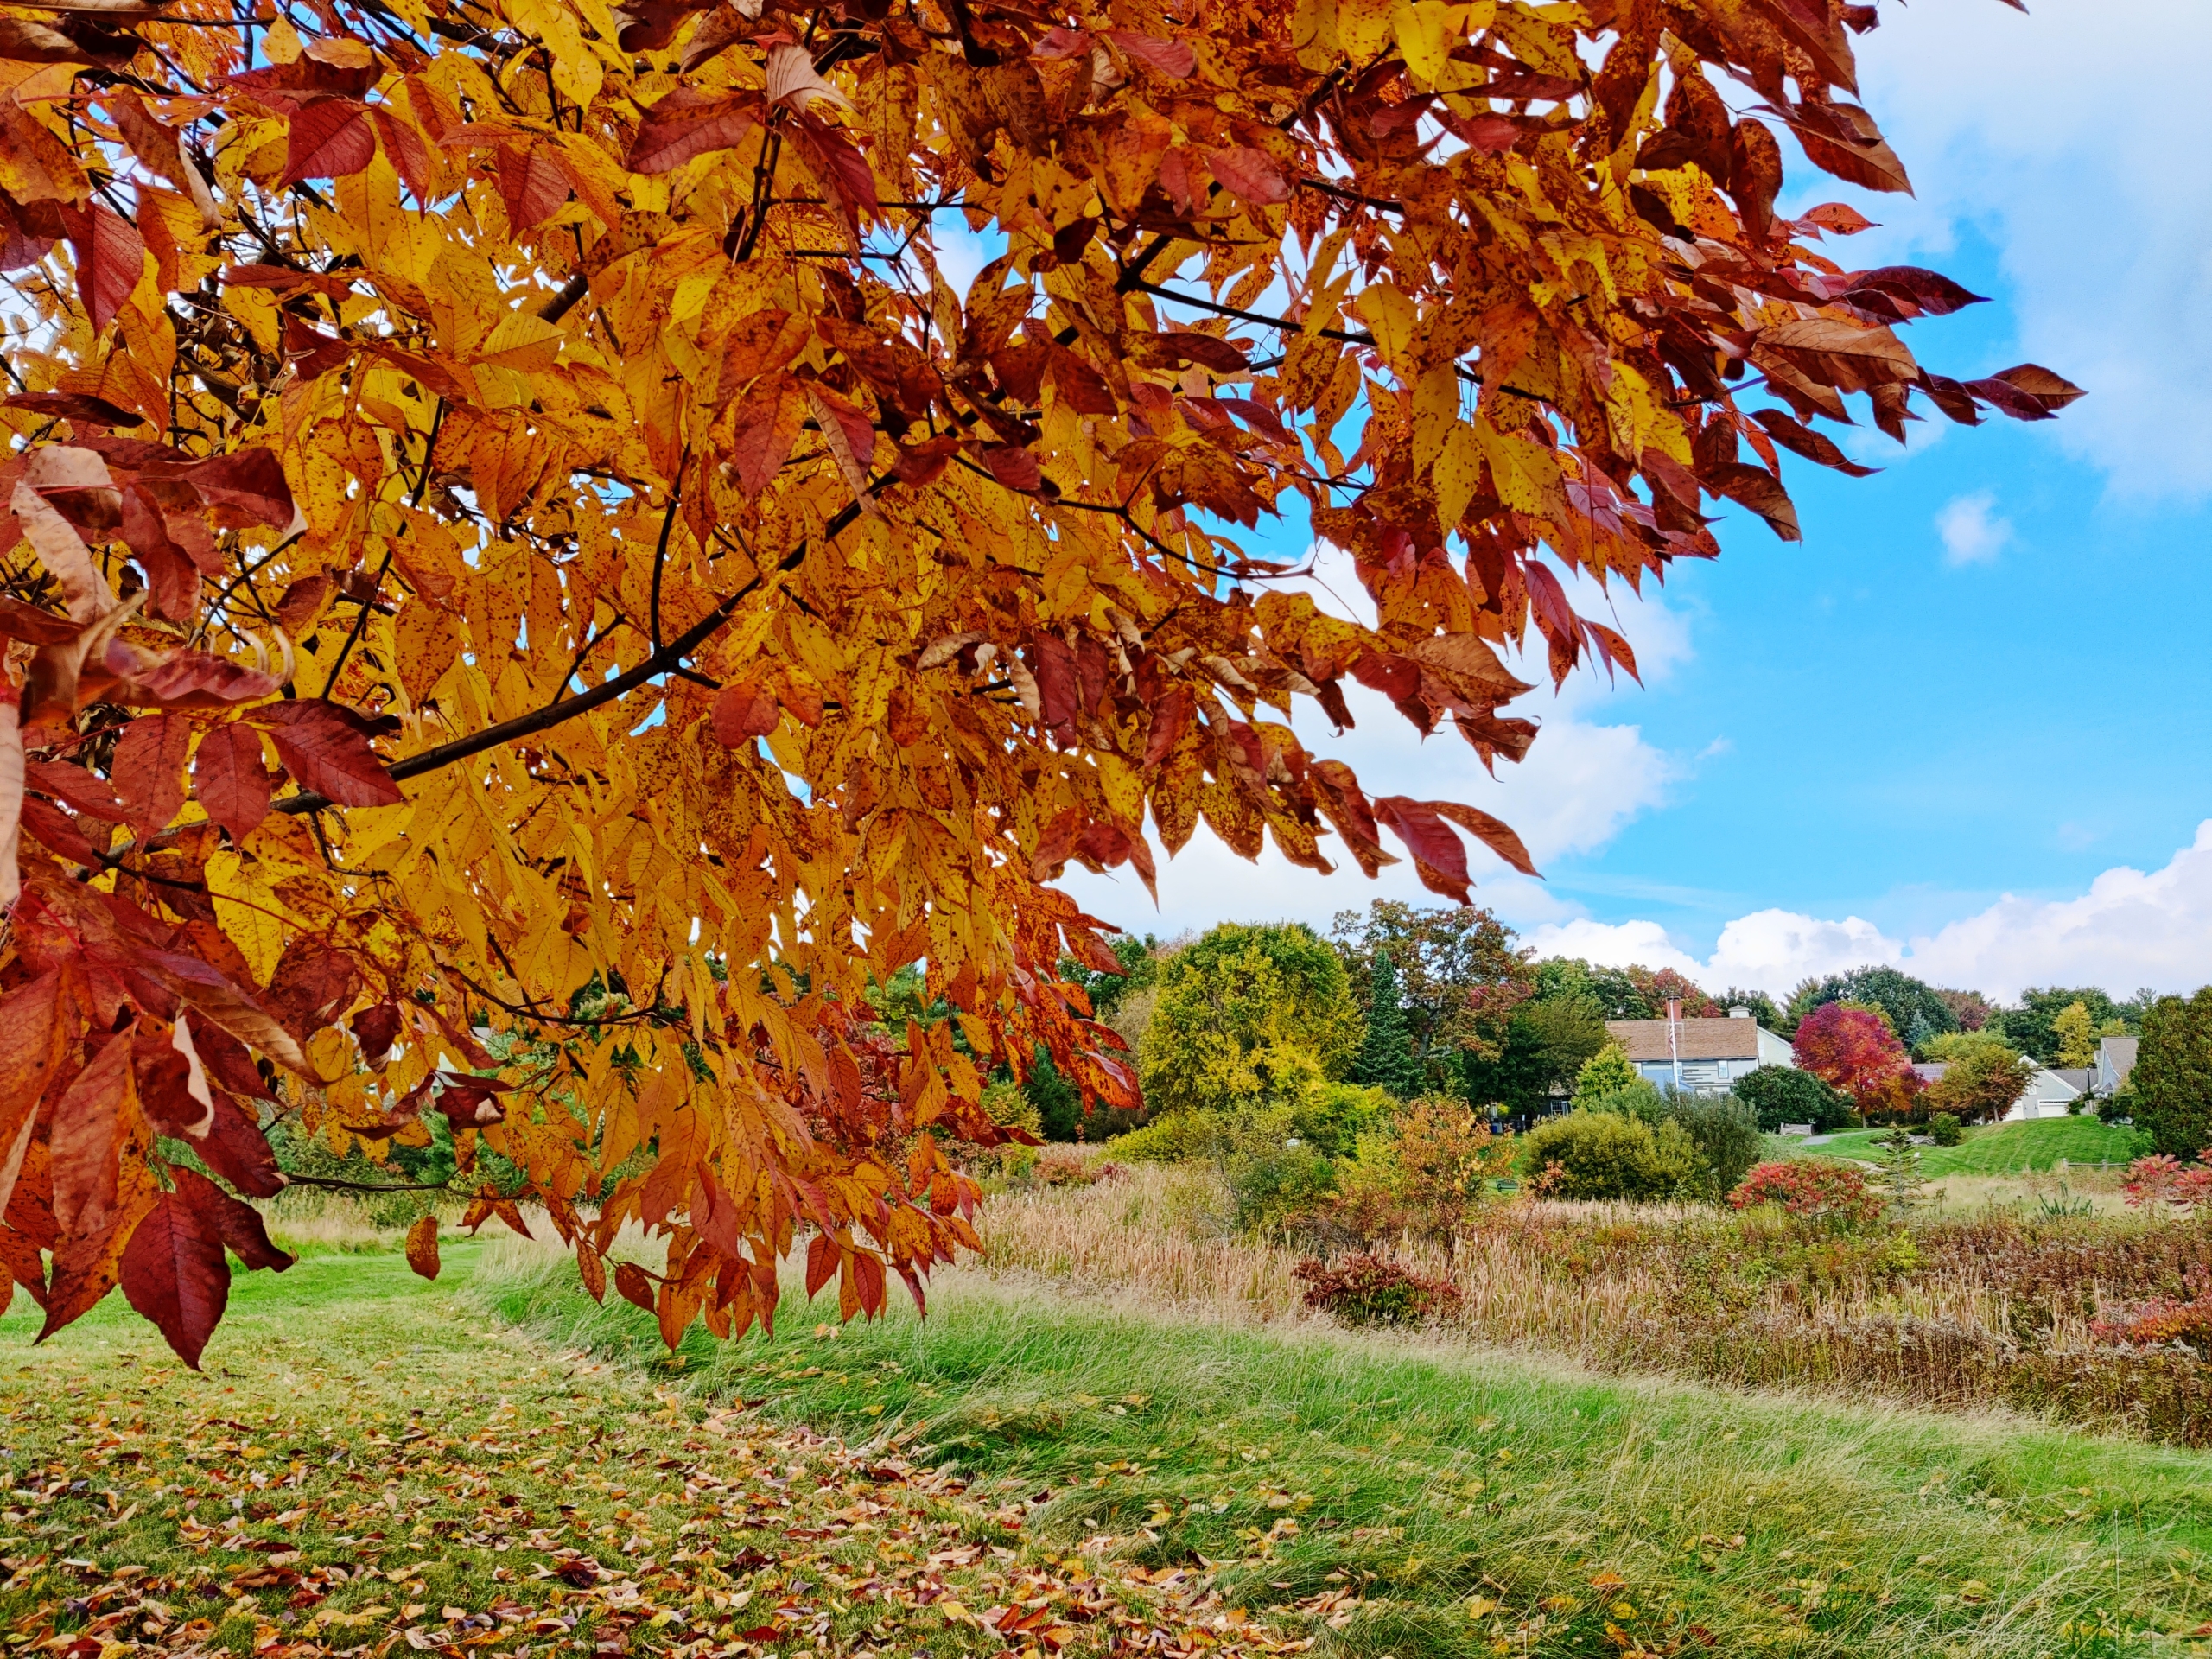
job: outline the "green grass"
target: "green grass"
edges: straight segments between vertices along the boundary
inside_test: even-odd
[[[992,1287],[969,1278],[937,1300],[925,1322],[900,1309],[872,1325],[790,1339],[804,1312],[789,1308],[785,1338],[719,1346],[696,1331],[668,1370],[692,1389],[757,1402],[771,1416],[855,1436],[898,1434],[915,1455],[955,1460],[979,1487],[1039,1502],[1031,1526],[1068,1544],[1101,1533],[1139,1540],[1141,1560],[1217,1563],[1225,1594],[1258,1606],[1344,1591],[1363,1599],[1326,1650],[1405,1658],[1516,1651],[1593,1656],[1712,1637],[1717,1650],[1854,1656],[2121,1654],[2126,1631],[2188,1632],[2212,1618],[2212,1585],[2198,1578],[2212,1545],[2212,1459],[2001,1420],[1876,1410],[1585,1375],[1554,1362],[1355,1336],[1280,1335],[1086,1303],[1025,1281]],[[559,1342],[643,1357],[656,1346],[649,1322],[630,1307],[581,1304],[557,1271],[487,1289],[503,1314]]]
[[[2087,1115],[2037,1120],[1967,1129],[1960,1146],[1922,1147],[1923,1174],[1932,1179],[1955,1174],[1995,1175],[2050,1171],[2062,1158],[2074,1165],[2126,1164],[2142,1150],[2138,1130],[2109,1125]],[[1835,1135],[1813,1147],[1796,1141],[1796,1156],[1829,1156],[1872,1162],[1878,1155],[1875,1142],[1887,1130],[1863,1130]]]

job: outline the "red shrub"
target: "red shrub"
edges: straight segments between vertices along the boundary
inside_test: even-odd
[[[1294,1269],[1295,1276],[1308,1286],[1303,1299],[1306,1306],[1332,1313],[1352,1325],[1420,1325],[1436,1322],[1458,1313],[1463,1300],[1460,1292],[1447,1281],[1421,1275],[1396,1262],[1372,1255],[1357,1255],[1332,1266],[1313,1257],[1300,1262]]]
[[[2130,1166],[2123,1187],[2128,1205],[2150,1207],[2155,1213],[2168,1207],[2185,1212],[2212,1198],[2212,1147],[2199,1154],[2198,1166],[2188,1167],[2169,1154],[2157,1154],[2137,1159]]]
[[[1728,1198],[1731,1205],[1739,1210],[1763,1204],[1775,1204],[1792,1215],[1818,1218],[1873,1219],[1882,1208],[1880,1197],[1871,1190],[1862,1173],[1848,1165],[1825,1161],[1791,1161],[1762,1163],[1751,1170]]]

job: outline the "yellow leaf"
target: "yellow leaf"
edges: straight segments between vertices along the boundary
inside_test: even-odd
[[[400,680],[410,705],[418,709],[423,706],[459,654],[461,641],[451,620],[442,611],[419,599],[402,606],[394,622]]]
[[[1437,496],[1439,525],[1447,534],[1459,524],[1467,505],[1479,486],[1482,447],[1475,429],[1461,422],[1454,424],[1446,436],[1433,467],[1433,476]]]
[[[1353,308],[1367,324],[1381,355],[1395,367],[1403,371],[1417,334],[1421,319],[1414,303],[1388,281],[1377,281],[1363,288],[1353,302]]]
[[[1363,63],[1377,56],[1392,40],[1394,0],[1337,0],[1336,34],[1343,52],[1355,61]]]

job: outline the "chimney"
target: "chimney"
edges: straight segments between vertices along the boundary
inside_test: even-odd
[[[1681,1004],[1680,998],[1669,998],[1667,1003],[1667,1018],[1670,1023],[1679,1023],[1682,1017]]]
[[[1751,1009],[1741,1006],[1732,1006],[1727,1011],[1729,1018],[1748,1020],[1752,1017]]]

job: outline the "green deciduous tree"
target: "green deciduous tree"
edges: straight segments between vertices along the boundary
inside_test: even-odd
[[[2156,1151],[2180,1158],[2194,1158],[2212,1143],[2212,987],[2205,987],[2188,999],[2172,995],[2158,998],[2145,1013],[2137,1061],[2128,1081],[2134,1097],[2133,1115],[2135,1125],[2151,1135]]]
[[[2022,993],[2018,1006],[2003,1010],[1993,1022],[2013,1046],[2042,1065],[2058,1065],[2061,1040],[2055,1029],[2055,1021],[2072,1003],[2082,1002],[2094,1027],[2123,1015],[2122,1008],[2105,991],[2096,987],[2066,988],[2031,988]]]
[[[1808,1124],[1823,1134],[1851,1126],[1856,1121],[1854,1106],[1849,1098],[1811,1072],[1792,1066],[1765,1065],[1737,1080],[1731,1091],[1753,1111],[1758,1128],[1771,1134],[1785,1124]]]
[[[1583,1065],[1604,1046],[1607,1036],[1598,1007],[1586,995],[1542,995],[1518,1007],[1509,1020],[1502,1051],[1494,1061],[1463,1058],[1462,1090],[1467,1099],[1477,1105],[1494,1105],[1510,1112],[1541,1110],[1567,1089]]]

